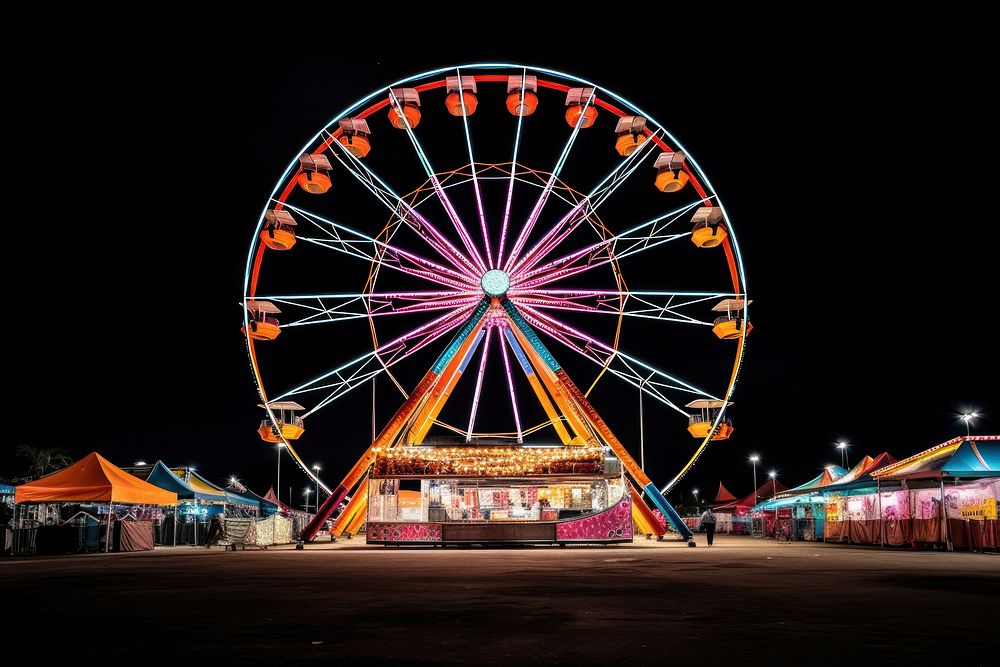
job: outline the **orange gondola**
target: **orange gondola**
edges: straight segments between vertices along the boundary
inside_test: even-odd
[[[703,439],[711,434],[711,439],[715,441],[728,439],[734,430],[730,418],[722,419],[713,432],[713,426],[720,412],[733,403],[715,400],[699,399],[689,402],[686,407],[698,410],[698,413],[689,415],[689,424],[687,429],[692,437],[699,439]]]
[[[267,301],[248,300],[244,305],[249,312],[249,333],[245,327],[241,328],[242,332],[254,340],[274,340],[281,333],[279,320],[270,316],[281,312],[275,305]]]
[[[288,211],[283,209],[279,210],[272,209],[265,212],[265,224],[260,236],[263,243],[272,250],[282,251],[291,249],[296,243],[294,228],[297,223]]]
[[[719,246],[727,238],[727,233],[723,224],[724,220],[722,209],[718,207],[709,207],[703,206],[698,208],[692,218],[693,225],[691,239],[698,248],[710,248]]]
[[[686,154],[680,151],[666,152],[660,154],[654,164],[657,171],[655,182],[656,187],[662,192],[676,192],[682,189],[689,181],[689,176],[683,169],[686,159]]]
[[[713,321],[713,331],[718,338],[725,340],[737,339],[749,331],[749,324],[742,313],[748,302],[741,298],[724,299],[713,308],[713,312],[726,313]]]
[[[413,88],[397,88],[391,90],[389,98],[390,107],[388,117],[391,124],[397,129],[416,128],[421,118],[419,93]]]
[[[565,119],[570,126],[575,128],[579,122],[580,129],[592,127],[599,113],[595,106],[595,93],[593,88],[571,88],[567,93],[566,104],[567,108]]]
[[[363,158],[370,152],[371,148],[370,142],[368,138],[370,134],[370,130],[366,120],[359,118],[349,118],[338,121],[342,133],[338,140],[348,151],[358,158]]]
[[[277,401],[267,404],[278,419],[273,423],[269,417],[262,420],[257,431],[263,441],[271,443],[279,443],[283,440],[297,440],[304,432],[304,418],[294,415],[295,411],[304,410],[303,406],[291,401]],[[265,408],[262,403],[258,407]]]
[[[508,76],[506,106],[509,112],[516,116],[527,116],[534,113],[538,105],[537,88],[537,76]]]
[[[313,154],[305,153],[300,156],[300,172],[296,178],[297,184],[305,191],[312,194],[322,194],[328,191],[332,185],[329,173],[332,167],[327,156],[322,154]]]
[[[446,106],[449,113],[454,116],[471,116],[475,111],[478,104],[476,82],[473,76],[462,76],[460,81],[458,76],[446,77],[446,89],[448,94],[446,98]]]
[[[645,130],[646,118],[639,116],[625,116],[620,118],[616,126],[616,132],[618,136],[614,147],[621,157],[626,157],[630,155],[648,139],[644,132]]]

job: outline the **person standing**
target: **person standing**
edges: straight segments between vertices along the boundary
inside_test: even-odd
[[[701,524],[706,534],[708,547],[713,545],[716,522],[716,518],[710,506],[701,516]]]

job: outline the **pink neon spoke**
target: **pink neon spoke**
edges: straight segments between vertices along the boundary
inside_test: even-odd
[[[442,310],[447,310],[479,302],[479,297],[472,296],[462,298],[430,301],[413,304],[406,306],[396,306],[388,301],[368,301],[368,315],[374,317],[390,315],[401,315]],[[336,310],[331,313],[336,315]]]
[[[582,220],[575,217],[589,201],[585,199],[572,208],[568,214],[564,216],[551,228],[542,237],[511,269],[510,274],[516,275],[529,269],[566,238]]]
[[[392,340],[379,346],[378,350],[380,351],[395,345],[406,342],[424,334],[429,330],[433,330],[431,335],[437,332],[451,321],[460,318],[474,307],[474,303],[459,308],[411,330]]]
[[[591,305],[571,300],[540,296],[512,296],[511,298],[516,304],[532,306],[538,308],[545,308],[586,312],[620,312],[618,305],[613,306],[609,305],[612,300],[597,300],[597,305]],[[613,299],[616,304],[621,303],[621,297]]]
[[[456,211],[447,196],[436,174],[432,174],[430,178],[432,186],[453,224],[469,256],[483,273],[487,270],[483,259],[472,240],[470,235],[458,216]]]
[[[481,229],[488,262],[487,267],[494,268],[491,245],[484,211],[478,181],[474,179],[473,182],[478,211]],[[473,170],[476,168],[473,165]]]
[[[495,330],[500,339],[498,343],[501,349],[511,401],[512,410],[514,418],[519,442],[523,440],[521,423],[517,406],[517,402],[509,358],[506,345],[504,344],[503,335],[498,326]]]
[[[443,256],[451,262],[456,268],[463,269],[471,276],[475,276],[479,273],[476,266],[460,251],[435,227],[413,207],[403,202],[407,215],[404,219],[408,226],[415,231]]]
[[[616,351],[614,347],[603,342],[596,338],[576,329],[571,326],[528,305],[523,305],[521,309],[523,314],[526,312],[530,314],[542,328],[550,333],[554,330],[577,338],[586,342],[588,346],[592,345],[605,351],[612,353]]]
[[[484,336],[483,347],[477,378],[475,389],[474,398],[472,405],[466,439],[469,440],[474,429],[483,382],[491,336],[490,329],[486,329]]]
[[[497,253],[497,260],[496,265],[499,267],[503,265],[503,255],[506,242],[510,216],[510,210],[512,201],[514,182],[514,174],[516,171],[516,164],[512,162],[511,171],[511,178],[508,189],[501,229],[501,233]]]

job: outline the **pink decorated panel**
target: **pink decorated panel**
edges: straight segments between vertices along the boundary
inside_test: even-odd
[[[440,524],[415,524],[393,523],[369,523],[367,526],[366,541],[393,542],[440,542],[442,537],[442,529]]]
[[[556,541],[591,541],[624,540],[632,539],[631,499],[627,496],[613,507],[595,515],[580,519],[556,523]]]

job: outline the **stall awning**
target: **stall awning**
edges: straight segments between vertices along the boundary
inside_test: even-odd
[[[15,502],[110,502],[138,504],[173,505],[177,503],[177,494],[160,488],[127,473],[94,452],[68,467],[42,478],[16,487]]]
[[[873,478],[881,480],[908,479],[978,478],[1000,476],[1000,436],[973,436],[954,438],[896,463],[885,467],[872,473]]]

